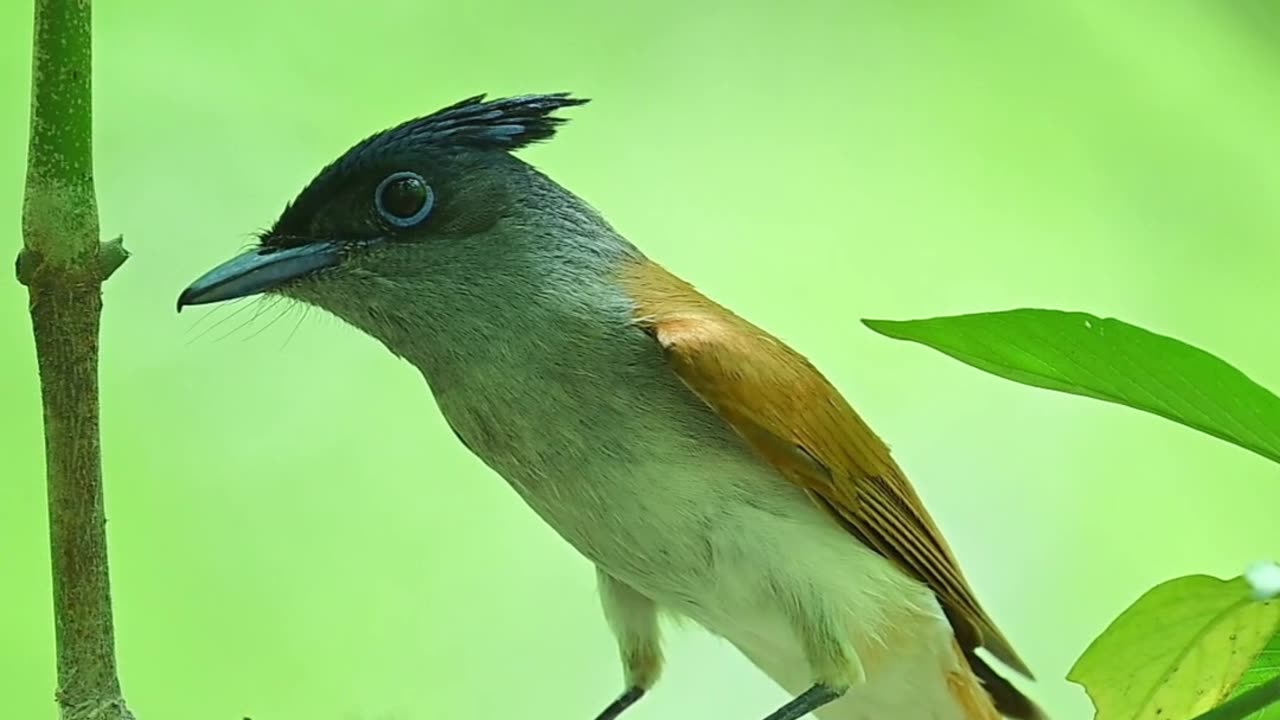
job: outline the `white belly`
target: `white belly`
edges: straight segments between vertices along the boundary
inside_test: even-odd
[[[721,452],[705,447],[697,453],[655,458],[649,463],[595,467],[587,488],[521,489],[531,504],[576,547],[608,573],[655,600],[665,610],[689,618],[732,643],[790,693],[799,694],[814,682],[780,594],[823,597],[839,607],[867,673],[866,681],[818,714],[825,720],[966,720],[963,712],[948,690],[947,673],[966,672],[954,652],[952,631],[932,593],[831,521],[804,493],[737,448]]]
[[[952,631],[932,593],[834,523],[805,494],[755,457],[737,436],[682,388],[657,385],[629,398],[609,389],[541,387],[544,393],[566,392],[575,402],[519,398],[522,388],[509,391],[518,401],[501,401],[502,389],[490,390],[484,401],[438,393],[442,409],[462,439],[525,498],[529,505],[583,555],[666,610],[687,617],[734,644],[788,691],[796,695],[814,682],[786,609],[800,597],[821,598],[842,620],[866,673],[866,680],[818,715],[826,720],[969,720],[948,691],[948,673],[967,673],[954,653]]]
[[[657,586],[651,590],[658,603],[687,616],[734,644],[753,662],[794,696],[814,684],[799,640],[781,605],[775,588],[810,588],[839,604],[867,674],[865,682],[817,714],[825,720],[881,720],[888,718],[924,720],[965,720],[962,710],[949,692],[946,674],[962,670],[954,653],[952,629],[932,594],[836,525],[802,494],[796,491],[785,505],[762,509],[729,501],[731,522],[712,531],[706,540],[715,550],[714,583],[687,590],[692,603]]]

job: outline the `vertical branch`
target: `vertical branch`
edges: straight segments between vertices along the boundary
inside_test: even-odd
[[[42,393],[57,652],[58,703],[63,720],[126,720],[132,718],[122,698],[116,670],[107,560],[100,461],[97,366],[102,281],[128,257],[119,240],[100,244],[92,168],[91,117],[91,29],[89,0],[36,0],[30,140],[22,225],[25,245],[18,257],[17,275],[28,288]]]

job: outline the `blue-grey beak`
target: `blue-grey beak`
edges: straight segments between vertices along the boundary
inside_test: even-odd
[[[216,267],[196,280],[182,292],[177,301],[178,312],[185,306],[212,303],[261,293],[320,269],[332,267],[339,263],[340,257],[337,245],[331,242],[316,242],[310,244],[282,249],[263,247],[244,253]]]

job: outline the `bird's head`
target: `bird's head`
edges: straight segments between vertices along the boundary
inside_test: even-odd
[[[564,257],[575,236],[587,244],[613,233],[586,205],[513,155],[512,151],[552,136],[561,122],[554,111],[587,102],[562,93],[524,96],[488,101],[476,96],[368,137],[325,167],[288,205],[257,246],[204,274],[180,294],[178,308],[265,293],[282,295],[322,307],[385,341],[396,352],[397,333],[419,331],[424,324],[475,311],[480,304],[519,304],[536,291],[548,258]],[[585,255],[599,254],[599,249],[584,248]]]

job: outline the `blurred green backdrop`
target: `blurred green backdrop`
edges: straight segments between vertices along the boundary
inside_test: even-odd
[[[1152,583],[1185,573],[1238,574],[1250,560],[1280,556],[1280,470],[1241,450],[1134,411],[1013,385],[863,329],[858,317],[904,318],[1025,306],[1077,309],[1119,317],[1212,349],[1272,388],[1280,388],[1280,243],[1280,15],[1269,2],[1162,0],[1027,2],[580,2],[134,2],[96,5],[96,168],[104,234],[123,233],[135,256],[108,284],[102,337],[103,443],[119,655],[127,696],[140,718],[400,720],[438,717],[588,719],[621,687],[612,644],[597,610],[590,569],[451,437],[415,371],[329,316],[262,304],[174,315],[174,297],[190,279],[244,245],[322,165],[363,135],[477,92],[573,91],[593,98],[556,140],[524,155],[595,205],[651,255],[811,355],[894,446],[990,610],[1043,680],[1032,691],[1059,720],[1088,716],[1084,693],[1060,679],[1091,637]],[[53,656],[38,389],[23,287],[0,278],[0,713],[13,718],[53,718]],[[628,718],[754,718],[783,696],[726,646],[693,630],[675,630],[662,686]],[[10,253],[17,251],[26,141],[31,11],[27,1],[0,3],[0,207]]]

